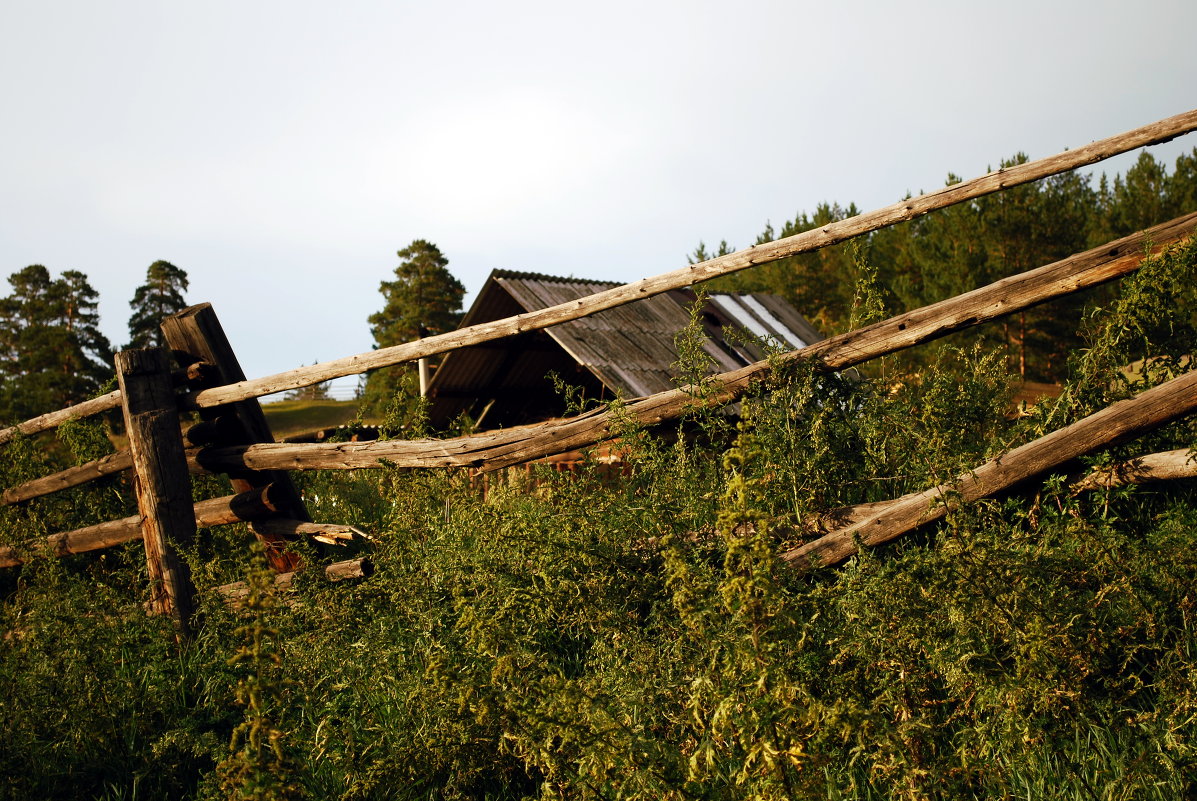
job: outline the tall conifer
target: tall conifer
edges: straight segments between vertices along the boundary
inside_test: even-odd
[[[126,348],[161,347],[163,342],[160,324],[164,318],[185,308],[184,293],[189,289],[189,281],[185,271],[166,261],[157,260],[147,270],[145,283],[138,287],[130,303],[133,313],[128,322],[130,341]]]

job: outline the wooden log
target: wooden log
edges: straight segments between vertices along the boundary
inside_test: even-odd
[[[49,494],[129,469],[132,465],[131,453],[126,449],[108,455],[99,459],[30,481],[4,491],[2,498],[3,504],[9,505]]]
[[[1197,129],[1197,109],[1054,156],[996,170],[980,177],[901,201],[880,209],[787,237],[544,309],[470,327],[274,375],[201,391],[193,400],[199,408],[281,392],[445,352],[528,331],[542,329],[672,290],[681,288],[793,255],[816,250],[947,207],[1090,164],[1139,147],[1166,141]]]
[[[206,303],[190,307],[163,320],[161,327],[165,340],[180,365],[210,364],[204,371],[210,380],[226,383],[242,381],[245,376],[211,305]],[[290,519],[311,521],[299,493],[291,479],[286,473],[274,471],[247,472],[243,470],[229,476],[233,489],[238,492],[273,483],[283,498],[282,513]],[[254,398],[248,398],[223,406],[201,410],[201,417],[207,421],[217,421],[225,415],[234,417],[242,429],[245,443],[273,443],[274,439],[260,406]],[[251,528],[263,544],[268,562],[275,571],[281,573],[294,571],[301,566],[300,556],[286,549],[286,538],[257,528],[251,524]]]
[[[190,546],[196,533],[189,474],[178,421],[178,409],[170,377],[169,360],[164,349],[126,350],[115,355],[115,363],[135,478],[134,482],[151,585],[150,609],[156,613],[170,615],[182,633],[189,633],[191,618],[196,609],[195,591],[187,564],[179,555],[179,550]]]
[[[0,546],[0,567],[18,566],[33,557],[45,555],[59,557],[111,547],[141,538],[141,515],[134,515],[128,517],[53,535],[14,546]],[[199,502],[194,505],[193,511],[197,527],[205,528],[259,520],[278,513],[278,499],[273,497],[274,489],[269,487],[255,488],[247,492]]]
[[[210,470],[238,468],[290,470],[378,468],[385,463],[400,467],[473,467],[487,472],[605,441],[627,418],[650,426],[680,416],[700,402],[692,388],[681,388],[627,402],[617,413],[599,409],[571,419],[442,440],[414,440],[348,443],[286,443],[206,450],[196,456],[200,465]],[[1147,243],[1156,242],[1156,250],[1191,233],[1197,226],[1197,212],[1031,271],[1012,276],[965,294],[885,320],[859,330],[836,336],[787,354],[782,360],[812,359],[820,369],[839,370],[994,319],[1125,276],[1139,268]],[[713,377],[701,401],[715,406],[735,400],[772,369],[772,362],[764,361]]]
[[[29,435],[54,428],[73,419],[80,419],[118,408],[121,403],[120,390],[115,390],[102,396],[56,411],[36,417],[12,427],[0,429],[0,444],[6,443],[18,435]]]
[[[953,503],[973,501],[993,494],[1117,441],[1138,435],[1184,416],[1197,409],[1197,373],[1188,373],[1130,399],[1119,402],[1079,421],[1010,451],[979,466],[951,482],[908,496],[871,512],[851,525],[784,553],[781,558],[802,570],[835,564],[856,553],[858,541],[866,545],[882,544],[929,522],[942,518]]]
[[[214,406],[312,385],[528,331],[541,329],[677,288],[689,286],[733,272],[827,246],[981,196],[1088,165],[1136,148],[1168,141],[1197,129],[1197,109],[1054,156],[1009,167],[862,215],[620,287],[543,310],[425,338],[416,341],[256,379],[204,390],[191,400],[198,407]],[[71,418],[88,416],[120,405],[118,395],[110,395],[61,410],[0,431],[0,445],[19,433],[30,434],[52,428]]]
[[[1070,484],[1074,493],[1141,483],[1197,477],[1197,462],[1192,451],[1185,448],[1171,451],[1149,454],[1101,469],[1095,470]]]
[[[339,524],[304,522],[277,517],[273,517],[256,522],[256,526],[270,533],[289,538],[306,537],[328,545],[343,545],[356,539],[370,539],[368,535],[357,527]]]
[[[103,476],[129,469],[132,465],[130,452],[126,449],[95,460],[43,477],[22,484],[5,491],[0,502],[6,505],[28,500],[84,484]],[[211,474],[199,464],[196,457],[199,449],[191,448],[186,450],[189,472],[193,475],[206,475]]]
[[[366,578],[374,574],[373,562],[367,557],[334,563],[324,567],[320,574],[327,580],[333,582],[357,578]],[[249,593],[247,582],[239,581],[216,587],[215,591],[221,595],[227,603],[237,606]],[[287,590],[291,588],[298,571],[274,575],[275,586],[281,590]]]
[[[1092,471],[1069,481],[1070,490],[1074,494],[1129,485],[1197,477],[1197,460],[1189,449],[1176,450],[1149,454]],[[840,507],[814,515],[802,523],[801,530],[805,536],[823,536],[839,533],[858,525],[870,517],[914,497],[917,493],[911,493],[900,498]]]

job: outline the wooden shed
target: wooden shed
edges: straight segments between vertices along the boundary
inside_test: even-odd
[[[434,427],[443,427],[466,413],[479,428],[507,427],[561,416],[566,403],[550,378],[554,375],[588,399],[634,398],[674,388],[678,355],[674,337],[686,326],[697,295],[688,289],[672,291],[560,325],[450,352],[429,381],[430,421]],[[766,357],[763,343],[770,340],[790,351],[823,338],[803,316],[778,296],[757,293],[711,294],[703,307],[704,347],[719,372],[733,370]],[[613,287],[618,283],[497,270],[490,275],[463,320],[462,327],[496,320],[574,300]]]

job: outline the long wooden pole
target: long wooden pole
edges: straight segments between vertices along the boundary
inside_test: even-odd
[[[1193,110],[1057,155],[1006,168],[814,230],[753,247],[553,307],[365,353],[199,392],[191,401],[200,408],[277,393],[433,355],[527,331],[541,329],[641,299],[804,252],[812,251],[965,201],[1095,163],[1136,148],[1163,143],[1197,129],[1197,110]],[[0,430],[0,445],[19,434],[31,434],[50,429],[70,419],[89,416],[119,406],[119,394],[113,393]]]
[[[1079,421],[994,458],[949,482],[925,491],[906,496],[890,504],[881,504],[853,524],[786,552],[781,558],[801,569],[833,565],[856,553],[858,542],[870,546],[885,543],[922,525],[942,518],[952,503],[973,501],[1005,490],[1017,483],[1057,467],[1118,440],[1135,436],[1197,411],[1197,372],[1185,374],[1127,400],[1116,403]]]
[[[58,557],[108,548],[141,538],[141,514],[52,535],[13,546],[0,546],[0,567],[10,567],[24,563],[31,557],[49,555]],[[259,520],[278,513],[278,500],[272,497],[272,487],[265,487],[238,494],[197,502],[193,508],[196,526],[203,528]],[[304,529],[296,533],[308,533]]]
[[[1184,448],[1148,454],[1091,471],[1071,479],[1068,486],[1072,494],[1122,486],[1197,477],[1197,459],[1191,450]],[[864,521],[915,497],[921,493],[911,493],[898,498],[835,508],[813,515],[802,523],[800,533],[807,537],[837,535],[859,526]]]
[[[816,250],[956,204],[1084,166],[1139,147],[1161,143],[1197,129],[1197,109],[1146,126],[1049,157],[1006,168],[828,225],[648,278],[559,305],[394,346],[200,392],[191,400],[201,408],[280,392],[401,363],[532,330],[546,328],[675,289],[679,289],[785,257]]]
[[[615,412],[600,410],[570,419],[444,440],[416,440],[357,443],[281,443],[199,451],[196,461],[209,471],[240,467],[281,470],[346,469],[376,468],[386,464],[402,467],[473,467],[488,471],[583,447],[608,439],[627,419],[649,425],[678,417],[699,402],[693,389],[684,387],[631,401]],[[956,331],[1119,278],[1138,269],[1148,242],[1157,242],[1157,248],[1190,234],[1197,225],[1197,212],[1043,267],[999,281],[973,291],[789,353],[784,360],[810,359],[821,369],[840,370]],[[701,397],[704,404],[716,405],[736,399],[772,369],[772,362],[764,361],[713,377]]]
[[[155,613],[171,615],[183,635],[190,633],[190,620],[196,609],[195,591],[188,566],[178,553],[193,542],[196,530],[191,497],[191,486],[179,423],[177,401],[171,382],[168,356],[163,348],[122,351],[115,356],[115,366],[123,402],[122,406],[135,478],[134,483],[151,586],[150,607]]]

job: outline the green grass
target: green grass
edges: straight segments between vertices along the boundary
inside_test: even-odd
[[[262,407],[275,438],[280,440],[288,437],[347,424],[357,417],[360,403],[355,400],[347,401],[325,400],[310,401],[296,400],[287,400],[270,403],[265,403]],[[378,420],[373,418],[362,421],[367,424],[376,424]]]

